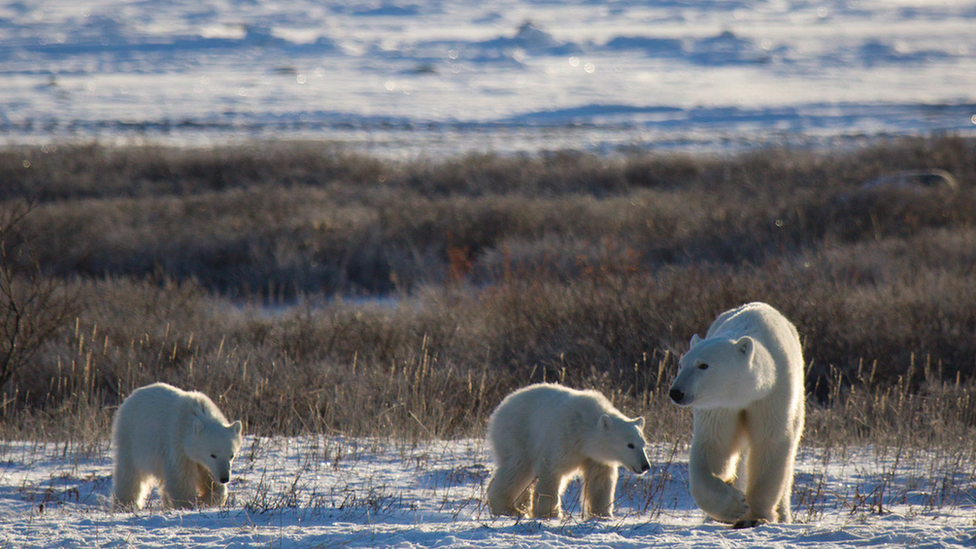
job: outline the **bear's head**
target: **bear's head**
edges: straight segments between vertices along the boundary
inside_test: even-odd
[[[229,482],[232,462],[242,443],[242,425],[240,421],[236,421],[229,425],[225,425],[214,419],[195,417],[185,442],[185,451],[190,459],[208,468],[214,480],[224,485]]]
[[[766,361],[756,361],[757,343],[752,337],[744,336],[734,340],[719,337],[700,340],[696,334],[692,339],[690,349],[679,361],[679,371],[670,388],[669,396],[677,405],[692,406],[704,409],[717,408],[740,408],[765,395],[772,383],[773,372],[768,371]]]
[[[638,475],[642,474],[647,471],[650,467],[645,451],[646,442],[643,435],[644,417],[631,419],[604,414],[600,416],[595,427],[595,436],[590,438],[588,445],[590,458],[603,463],[620,463]]]

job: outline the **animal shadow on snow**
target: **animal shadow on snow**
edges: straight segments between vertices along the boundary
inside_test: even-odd
[[[36,507],[36,511],[42,513],[57,507],[70,506],[106,506],[110,500],[112,476],[93,473],[78,475],[67,473],[59,473],[35,482],[25,482],[16,486],[0,486],[0,507],[5,506],[3,502],[18,504],[28,503]]]
[[[429,489],[438,489],[479,484],[485,485],[491,473],[491,468],[481,464],[435,469],[419,475],[416,482],[419,487]]]

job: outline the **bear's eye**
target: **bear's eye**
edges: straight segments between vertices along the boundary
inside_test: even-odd
[[[701,370],[707,370],[709,366],[707,363],[701,363],[703,364],[699,364],[698,367]]]
[[[629,449],[634,449],[635,447],[633,443],[628,443],[628,445],[627,445]]]
[[[216,455],[215,454],[211,454],[210,456],[212,459],[216,459]]]

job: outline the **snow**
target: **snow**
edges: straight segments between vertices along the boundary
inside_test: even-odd
[[[92,0],[20,0],[0,5],[0,134],[5,145],[95,139],[111,143],[218,144],[267,139],[335,140],[367,153],[396,157],[456,155],[468,151],[506,152],[574,148],[602,153],[649,148],[709,150],[776,145],[842,145],[886,136],[976,133],[976,0],[595,0],[546,1],[542,0],[375,0],[356,4],[332,0]]]
[[[224,508],[165,512],[154,493],[147,509],[136,513],[110,511],[111,457],[107,447],[81,449],[76,445],[7,441],[0,445],[0,545],[22,547],[239,547],[256,545],[282,547],[523,547],[642,548],[813,547],[824,549],[847,547],[972,547],[974,540],[976,481],[971,455],[888,448],[801,448],[793,500],[795,524],[772,524],[740,532],[703,519],[687,492],[687,453],[680,445],[655,444],[648,447],[652,470],[640,477],[622,470],[618,486],[615,519],[580,521],[577,481],[562,500],[570,515],[562,520],[518,520],[491,516],[482,502],[492,463],[482,439],[410,443],[396,440],[311,436],[297,438],[247,438],[232,475],[231,498]]]

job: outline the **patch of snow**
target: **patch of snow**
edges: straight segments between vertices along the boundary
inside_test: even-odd
[[[296,438],[247,438],[235,465],[227,507],[186,511],[164,511],[154,494],[147,509],[133,514],[110,510],[112,460],[106,447],[81,451],[64,445],[7,441],[0,444],[0,545],[22,547],[167,546],[232,547],[269,544],[284,547],[337,546],[364,547],[629,547],[722,548],[731,546],[836,548],[901,546],[953,548],[972,547],[976,488],[971,457],[923,451],[878,448],[800,449],[793,500],[796,523],[767,525],[739,532],[703,519],[687,492],[687,453],[672,445],[649,445],[650,471],[639,478],[623,470],[617,488],[616,515],[613,519],[580,521],[578,481],[572,484],[563,502],[570,515],[560,520],[521,520],[491,516],[483,498],[492,465],[482,440],[436,441],[414,444],[388,440],[313,436]]]

